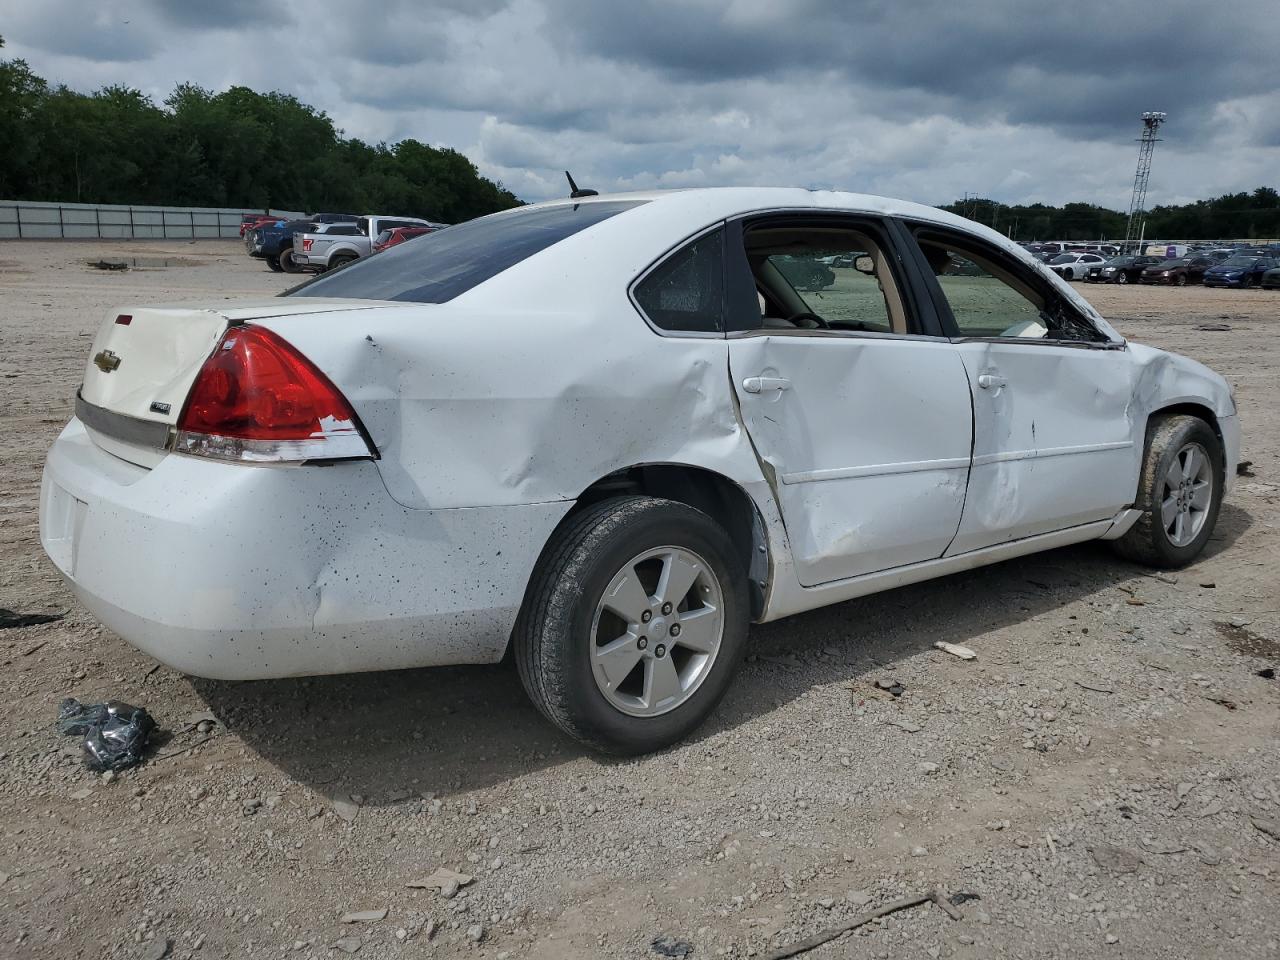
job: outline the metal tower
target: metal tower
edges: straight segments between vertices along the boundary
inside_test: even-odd
[[[1154,147],[1160,139],[1157,135],[1161,124],[1166,120],[1167,114],[1163,112],[1144,112],[1142,115],[1143,131],[1139,141],[1140,147],[1126,229],[1124,248],[1127,250],[1131,244],[1138,241],[1142,231],[1142,221]]]

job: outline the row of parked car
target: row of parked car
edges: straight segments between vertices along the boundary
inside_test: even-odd
[[[249,256],[265,261],[269,269],[279,272],[296,273],[305,271],[320,272],[333,269],[406,241],[435,231],[448,225],[418,218],[378,215],[359,215],[335,213],[316,213],[302,219],[284,219],[245,214],[241,231]]]
[[[1092,282],[1165,284],[1181,286],[1202,283],[1207,286],[1280,288],[1280,246],[1202,249],[1192,250],[1184,246],[1170,245],[1166,256],[1128,254],[1119,256],[1084,250],[1055,253],[1046,258],[1041,252],[1031,251],[1064,279]]]

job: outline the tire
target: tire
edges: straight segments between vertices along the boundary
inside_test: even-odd
[[[512,638],[519,675],[530,698],[544,716],[570,736],[596,750],[611,754],[632,755],[658,750],[685,737],[703,722],[725,693],[742,658],[748,629],[749,605],[745,572],[727,533],[706,514],[676,501],[627,495],[603,501],[567,518],[546,546],[529,585]],[[691,580],[685,594],[664,605],[662,572],[678,568]],[[654,686],[674,676],[678,681],[671,696],[655,698]],[[710,653],[697,655],[685,642],[694,642]],[[702,619],[696,642],[688,625]],[[617,659],[606,661],[605,648],[616,648]],[[704,605],[704,596],[721,601]],[[614,611],[632,609],[630,617]],[[718,624],[718,647],[712,641]]]
[[[1176,285],[1181,287],[1187,285],[1188,281],[1186,274],[1179,274],[1176,279],[1175,282]]]
[[[1127,273],[1123,270],[1119,270],[1117,273],[1115,282],[1121,284],[1128,284],[1130,281]]]
[[[279,258],[280,266],[284,273],[295,274],[302,272],[302,267],[293,259],[292,248],[290,247],[282,250]]]
[[[271,256],[264,259],[271,272],[281,272],[283,269],[278,256]]]
[[[333,270],[338,269],[358,259],[357,257],[347,254],[337,254],[329,262],[325,270]]]
[[[1220,510],[1224,481],[1224,459],[1221,443],[1209,424],[1198,418],[1186,414],[1155,418],[1150,424],[1135,507],[1143,511],[1139,519],[1125,535],[1114,542],[1114,547],[1122,556],[1139,563],[1161,568],[1175,568],[1187,565],[1201,553],[1212,534]],[[1194,450],[1205,457],[1204,466],[1193,466],[1188,481],[1187,450]],[[1174,485],[1174,479],[1189,483],[1184,489]],[[1208,495],[1204,495],[1199,483],[1208,482]],[[1166,510],[1172,502],[1174,509]]]

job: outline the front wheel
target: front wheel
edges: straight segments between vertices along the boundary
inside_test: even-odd
[[[1127,273],[1123,271],[1117,271],[1116,282],[1120,284],[1128,284],[1130,281]]]
[[[1186,286],[1188,282],[1187,276],[1184,274],[1179,274],[1176,278],[1175,282],[1177,286]]]
[[[1196,558],[1205,547],[1216,523],[1223,493],[1224,461],[1221,442],[1205,421],[1189,415],[1173,415],[1156,420],[1149,428],[1136,506],[1143,513],[1132,528],[1114,544],[1117,551],[1129,559],[1156,567],[1172,568],[1184,566]]]
[[[528,588],[514,634],[515,655],[522,683],[537,708],[564,732],[595,749],[614,754],[640,754],[665,747],[696,730],[724,695],[741,659],[748,629],[748,600],[745,574],[728,534],[706,514],[678,502],[638,496],[611,498],[569,517],[548,543]]]

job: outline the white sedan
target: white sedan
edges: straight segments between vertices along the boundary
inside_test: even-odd
[[[868,196],[794,189],[715,189],[593,197],[537,204],[464,223],[313,280],[277,299],[196,306],[126,306],[107,317],[93,344],[72,419],[48,454],[41,496],[42,545],[85,606],[128,642],[177,669],[204,677],[244,679],[499,661],[510,648],[532,701],[565,732],[604,751],[636,753],[669,744],[698,726],[725,692],[743,653],[748,625],[1065,544],[1110,539],[1126,557],[1158,566],[1186,565],[1205,547],[1236,469],[1240,435],[1232,391],[1211,369],[1173,354],[1126,342],[1062,280],[996,232],[932,208]]]
[[[1085,279],[1091,267],[1100,267],[1106,262],[1105,258],[1097,254],[1085,253],[1064,253],[1049,260],[1048,265],[1050,270],[1067,280]]]

